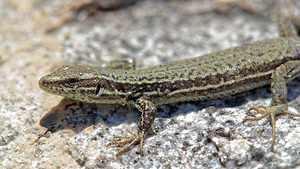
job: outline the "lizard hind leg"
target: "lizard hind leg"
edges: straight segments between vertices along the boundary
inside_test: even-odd
[[[299,76],[300,72],[300,61],[296,60],[297,61],[289,61],[283,64],[276,68],[271,77],[271,84],[272,102],[271,107],[260,106],[256,108],[250,108],[249,112],[250,111],[253,110],[262,115],[258,117],[251,118],[247,118],[242,122],[251,121],[255,121],[260,120],[268,116],[270,116],[271,120],[272,130],[272,144],[271,148],[274,152],[274,148],[276,136],[276,132],[275,117],[278,115],[283,114],[287,114],[290,116],[300,116],[300,115],[288,112],[287,92],[287,88],[286,83],[294,79],[294,78]]]
[[[268,116],[270,116],[272,129],[272,141],[271,150],[274,151],[274,147],[276,139],[276,128],[275,119],[276,115],[283,114],[289,114],[289,115],[291,114],[287,112],[287,106],[284,104],[279,105],[270,107],[263,106],[261,105],[257,107],[252,107],[248,110],[250,111],[253,110],[258,113],[263,115],[256,117],[249,117],[244,119],[243,122],[243,123],[249,121],[257,121],[262,119]]]

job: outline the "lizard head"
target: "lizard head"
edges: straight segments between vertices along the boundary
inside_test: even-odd
[[[86,96],[91,96],[95,95],[96,89],[99,82],[99,80],[97,72],[92,69],[94,68],[83,66],[70,66],[66,65],[68,66],[63,66],[59,68],[53,72],[48,75],[42,77],[39,81],[39,85],[41,89],[47,92],[58,95],[82,101],[88,101]]]

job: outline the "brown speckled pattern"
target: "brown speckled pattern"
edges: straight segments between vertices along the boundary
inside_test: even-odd
[[[103,103],[115,103],[131,105],[133,101],[142,96],[146,96],[157,105],[167,104],[171,103],[184,101],[207,100],[231,95],[263,86],[270,83],[270,78],[275,68],[284,63],[291,60],[298,60],[300,56],[299,52],[300,48],[300,42],[292,38],[279,38],[275,39],[261,41],[217,52],[200,57],[187,60],[179,61],[146,69],[136,70],[111,70],[101,68],[78,66],[63,66],[56,71],[42,78],[39,83],[42,89],[51,93],[86,102]]]
[[[275,116],[279,114],[288,114],[286,82],[287,82],[300,75],[300,56],[299,52],[300,46],[300,41],[295,38],[280,38],[275,39],[261,41],[233,48],[192,59],[174,62],[169,64],[161,65],[152,68],[137,70],[117,70],[101,68],[96,68],[80,66],[63,66],[56,71],[49,75],[42,77],[39,82],[40,86],[43,90],[77,100],[93,103],[107,103],[111,104],[115,103],[134,106],[141,112],[141,116],[138,126],[137,134],[132,133],[133,137],[118,137],[126,141],[116,142],[112,142],[108,145],[130,144],[121,149],[117,154],[118,157],[139,141],[142,154],[144,139],[156,116],[156,107],[160,105],[185,101],[208,100],[235,94],[271,84],[272,100],[272,105],[270,108],[263,106],[256,108],[250,108],[262,115],[260,117],[250,118],[245,118],[243,122],[259,120],[270,115],[273,131],[272,150],[274,149],[275,141]],[[289,114],[291,116],[300,116],[297,114]]]

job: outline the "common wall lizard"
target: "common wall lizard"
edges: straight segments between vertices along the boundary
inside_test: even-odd
[[[144,139],[156,116],[157,106],[173,103],[187,101],[200,101],[220,98],[231,95],[247,91],[267,85],[271,85],[272,101],[271,107],[260,106],[256,108],[250,108],[262,114],[260,117],[250,118],[246,118],[244,122],[251,120],[259,120],[270,115],[273,129],[272,150],[274,149],[275,139],[275,121],[274,117],[279,114],[288,114],[292,116],[300,116],[297,114],[288,113],[287,96],[287,90],[286,83],[292,80],[300,74],[300,41],[293,32],[293,38],[290,34],[282,32],[286,37],[260,41],[221,51],[200,57],[156,66],[151,68],[137,70],[131,69],[126,70],[109,68],[81,66],[62,66],[52,73],[41,78],[39,82],[40,88],[47,92],[58,95],[64,96],[72,99],[90,103],[118,104],[132,106],[141,112],[136,135],[132,133],[132,137],[117,137],[125,140],[118,142],[112,142],[108,145],[123,144],[130,143],[118,152],[117,156],[128,150],[133,145],[140,142],[140,148],[142,152]]]

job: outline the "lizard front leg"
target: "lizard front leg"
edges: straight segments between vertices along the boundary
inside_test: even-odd
[[[261,116],[252,118],[245,118],[243,122],[250,121],[255,121],[260,120],[268,116],[270,116],[271,120],[272,130],[272,144],[271,148],[273,152],[274,148],[276,136],[275,116],[281,114],[287,114],[290,116],[300,116],[300,114],[298,114],[288,113],[287,94],[287,88],[286,83],[292,80],[296,77],[299,76],[300,70],[300,61],[289,61],[276,68],[272,75],[271,80],[271,84],[272,102],[271,107],[266,107],[261,105],[258,107],[254,107],[250,108],[250,110],[254,110],[258,113],[262,114]]]
[[[114,145],[126,144],[130,144],[124,147],[117,153],[116,157],[120,156],[122,154],[132,147],[134,145],[140,142],[140,145],[141,153],[143,153],[143,143],[148,131],[149,131],[154,120],[156,115],[156,106],[149,100],[143,97],[140,98],[136,100],[135,106],[141,113],[141,114],[138,125],[137,133],[135,135],[132,131],[127,131],[133,136],[129,137],[114,137],[121,139],[125,140],[126,141],[115,142],[111,142],[107,145],[109,146]]]

